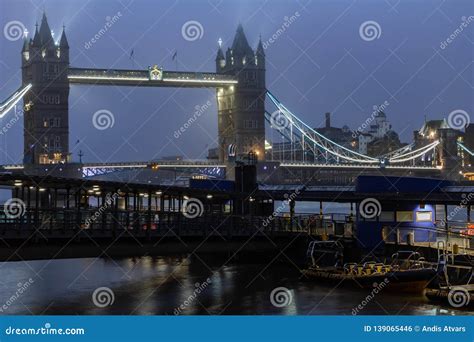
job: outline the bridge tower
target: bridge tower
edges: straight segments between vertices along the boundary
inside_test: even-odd
[[[24,86],[30,83],[33,85],[30,91],[24,98],[25,109],[24,118],[24,163],[29,165],[67,163],[70,159],[69,148],[68,107],[69,83],[67,78],[69,63],[69,47],[64,28],[59,41],[55,42],[45,14],[43,15],[39,31],[37,24],[33,39],[25,39],[22,51],[22,81]]]
[[[457,140],[460,135],[460,131],[450,128],[443,128],[438,130],[439,138],[440,139],[439,150],[441,165],[443,168],[443,177],[447,179],[458,181],[461,177],[460,178],[459,172],[461,169],[461,159],[459,158],[458,151]]]
[[[251,152],[255,153],[260,161],[265,158],[265,93],[266,89],[265,82],[265,56],[261,39],[255,51],[250,46],[245,35],[242,25],[238,25],[232,46],[227,49],[225,56],[220,45],[216,57],[216,72],[236,76],[238,80],[238,85],[217,89],[218,113],[219,162],[226,162],[229,155],[243,156]]]

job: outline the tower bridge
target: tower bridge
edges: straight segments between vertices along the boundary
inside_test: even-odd
[[[207,72],[206,73],[196,72],[165,71],[153,65],[149,70],[133,70],[101,69],[73,68],[68,68],[68,80],[70,84],[75,84],[129,86],[169,87],[179,87],[202,88],[206,87],[213,88],[225,87],[237,84],[238,80],[234,76]]]
[[[47,173],[51,169],[50,164],[59,165],[61,170],[70,166],[81,172],[83,176],[93,176],[126,170],[150,168],[203,171],[232,169],[234,164],[249,154],[257,155],[263,175],[270,167],[281,169],[279,179],[285,179],[296,171],[303,177],[297,176],[295,180],[304,181],[307,177],[325,179],[328,174],[346,174],[348,179],[362,173],[403,174],[430,176],[450,175],[458,178],[458,169],[471,165],[463,162],[464,156],[472,157],[473,153],[459,138],[459,132],[449,128],[440,129],[433,137],[425,137],[399,149],[377,157],[369,156],[337,143],[317,131],[304,122],[265,87],[265,54],[261,40],[255,50],[250,47],[241,25],[237,29],[232,45],[224,52],[220,45],[217,51],[215,72],[189,72],[164,70],[156,65],[144,70],[81,68],[70,66],[69,43],[64,29],[58,42],[54,41],[45,13],[39,25],[37,25],[33,38],[25,39],[21,53],[23,85],[0,105],[0,117],[4,115],[23,98],[24,112],[24,165],[5,165],[2,169],[16,172],[28,169],[42,170]],[[185,161],[181,162],[159,161],[112,163],[90,163],[79,165],[72,163],[69,146],[69,88],[74,85],[85,85],[204,88],[215,88],[218,111],[218,161]],[[291,158],[285,158],[285,152],[280,160],[272,160],[272,164],[264,163],[266,155],[265,123],[289,144]],[[266,109],[266,101],[277,110],[271,111]]]

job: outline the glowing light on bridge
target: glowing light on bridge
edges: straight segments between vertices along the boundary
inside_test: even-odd
[[[474,156],[474,152],[468,149],[466,146],[459,142],[457,142],[458,146],[461,147],[461,148],[472,156]]]
[[[282,136],[293,143],[295,139],[300,143],[302,148],[308,148],[316,155],[318,151],[335,156],[338,164],[340,159],[346,162],[355,163],[359,165],[368,165],[379,164],[372,167],[390,167],[389,165],[412,161],[435,149],[440,143],[439,139],[427,145],[414,150],[414,143],[389,153],[378,157],[372,157],[359,153],[337,143],[326,137],[309,126],[302,121],[279,101],[271,93],[267,91],[267,95],[273,103],[277,106],[278,110],[277,114],[283,115],[283,123],[276,123],[277,128]],[[273,126],[275,119],[272,114],[266,111],[266,120]],[[413,166],[405,166],[405,168],[413,168]]]
[[[20,89],[8,98],[4,103],[0,104],[0,118],[4,117],[23,97],[31,88],[33,84],[28,84],[28,85]]]
[[[164,78],[163,81],[166,82],[173,82],[192,83],[214,83],[218,82],[220,84],[236,84],[239,82],[236,80],[222,80],[204,79],[200,79],[192,80],[194,79],[176,78]]]

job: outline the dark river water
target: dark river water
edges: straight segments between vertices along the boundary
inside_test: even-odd
[[[337,287],[301,280],[298,268],[290,262],[280,262],[256,264],[225,264],[225,259],[220,260],[216,257],[203,259],[198,257],[178,257],[149,257],[118,259],[89,258],[46,261],[12,262],[0,264],[0,306],[3,314],[73,314],[170,315],[181,314],[186,315],[229,314],[246,315],[262,314],[279,315],[351,315],[355,307],[362,303],[370,290]],[[382,292],[366,303],[358,314],[403,315],[473,314],[467,311],[455,310],[446,305],[435,305],[422,296],[410,296]],[[99,288],[107,288],[107,295],[100,298],[92,295]],[[283,297],[271,296],[273,290],[284,286]]]

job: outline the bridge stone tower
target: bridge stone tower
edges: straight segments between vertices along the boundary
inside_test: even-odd
[[[438,130],[439,138],[440,139],[439,152],[441,164],[443,168],[442,172],[444,178],[452,180],[460,180],[459,172],[461,169],[461,159],[459,158],[458,151],[457,140],[460,135],[460,131],[454,129],[448,128],[443,128]]]
[[[24,98],[24,164],[51,164],[66,163],[70,161],[69,148],[68,107],[69,83],[67,78],[69,63],[69,47],[64,28],[59,42],[55,42],[45,14],[43,15],[39,31],[37,24],[33,39],[25,39],[22,51],[22,75],[23,87],[31,82],[33,86]]]
[[[229,156],[241,156],[246,155],[250,152],[254,152],[261,161],[265,156],[265,93],[266,89],[265,82],[265,55],[261,40],[254,52],[250,46],[245,35],[242,25],[239,24],[231,47],[227,49],[225,56],[221,47],[219,47],[216,58],[216,72],[235,76],[239,80],[237,85],[224,88],[217,88],[218,112],[219,160],[223,162],[227,161]]]

